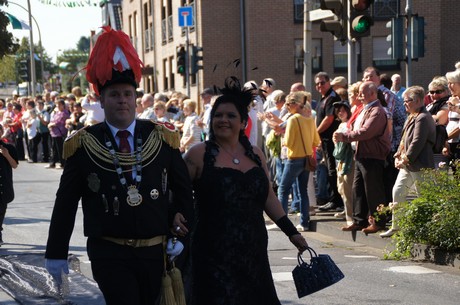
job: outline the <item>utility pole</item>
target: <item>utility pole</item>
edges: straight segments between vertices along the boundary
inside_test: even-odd
[[[348,73],[347,77],[348,79],[348,83],[351,84],[356,82],[357,80],[357,63],[356,44],[354,40],[353,40],[351,36],[352,27],[351,22],[347,22],[347,39],[348,37],[347,43],[348,59],[347,57]],[[347,1],[347,14],[348,18],[350,17],[351,7],[351,1]]]
[[[36,92],[35,89],[36,78],[35,63],[34,53],[33,34],[32,17],[30,0],[27,0],[28,5],[30,32],[30,63],[31,83],[31,91],[29,91],[29,95],[34,97]]]
[[[405,10],[407,17],[407,30],[406,51],[406,88],[410,87],[412,82],[411,80],[412,68],[412,56],[411,52],[412,48],[412,28],[411,30],[412,24],[412,0],[407,0],[407,2]]]
[[[304,0],[304,24],[303,31],[304,29],[303,46],[304,51],[303,72],[303,83],[306,89],[306,91],[311,92],[312,90],[312,78],[311,55],[311,43],[312,39],[311,35],[312,27],[311,22],[309,16],[310,8],[311,8],[310,4],[310,0]]]

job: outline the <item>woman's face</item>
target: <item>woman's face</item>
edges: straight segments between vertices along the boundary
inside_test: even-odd
[[[460,82],[448,82],[448,86],[450,91],[453,96],[460,97]]]
[[[162,118],[165,114],[165,109],[164,109],[159,106],[154,106],[154,112],[155,114],[158,118]]]
[[[221,103],[217,108],[212,119],[213,119],[212,126],[213,131],[216,138],[226,138],[239,135],[240,130],[244,129],[246,122],[241,122],[241,117],[236,107],[231,103]]]
[[[412,114],[417,112],[422,105],[424,101],[420,101],[415,98],[411,98],[410,96],[404,96],[404,100],[403,98],[405,108],[408,113]]]
[[[337,115],[339,119],[343,122],[347,122],[349,118],[348,119],[348,114],[346,109],[345,106],[340,106],[340,107],[337,111]]]
[[[191,107],[189,106],[184,106],[183,109],[184,115],[187,116],[188,116],[193,112]]]
[[[428,93],[433,101],[436,101],[447,96],[448,95],[448,91],[441,87],[440,87],[432,86],[434,87],[430,87]]]

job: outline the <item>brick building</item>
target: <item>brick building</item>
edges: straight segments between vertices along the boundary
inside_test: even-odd
[[[260,84],[263,78],[270,77],[275,79],[278,88],[287,91],[292,83],[303,80],[303,0],[297,0],[231,0],[122,0],[122,29],[130,36],[146,67],[141,85],[146,92],[176,90],[186,92],[187,87],[183,76],[176,72],[176,48],[181,45],[185,45],[187,36],[184,28],[179,27],[178,7],[189,6],[194,7],[195,25],[189,28],[189,44],[203,48],[203,69],[190,76],[190,97],[198,100],[199,92],[205,87],[214,85],[221,86],[225,77],[231,75],[239,77],[242,81],[253,80]],[[453,70],[455,62],[460,60],[456,48],[460,43],[460,36],[451,28],[460,23],[456,13],[456,0],[417,0],[412,2],[412,13],[425,17],[425,57],[412,62],[412,84],[419,84],[426,88],[432,77]],[[392,60],[387,53],[390,43],[385,40],[391,30],[385,27],[390,18],[405,13],[406,0],[375,0],[372,11],[375,23],[371,30],[371,35],[361,39],[356,48],[358,55],[357,79],[361,79],[363,68],[374,64],[387,74],[400,73],[405,84],[406,64]],[[330,33],[319,31],[320,21],[313,21],[312,26],[312,72],[325,71],[333,77],[337,75],[347,76],[347,48],[335,41]],[[311,0],[312,9],[319,8],[319,0]]]

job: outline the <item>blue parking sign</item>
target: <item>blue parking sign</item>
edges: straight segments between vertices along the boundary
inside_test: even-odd
[[[179,26],[181,27],[185,27],[194,26],[193,13],[193,7],[189,6],[185,6],[187,7],[179,7],[178,10],[178,14]]]

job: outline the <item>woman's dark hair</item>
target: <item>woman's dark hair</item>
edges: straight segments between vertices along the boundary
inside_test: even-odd
[[[253,92],[258,88],[250,88],[246,89],[241,86],[239,79],[233,76],[231,76],[226,78],[225,83],[223,88],[214,88],[214,92],[220,94],[216,99],[214,104],[211,110],[210,117],[209,139],[214,142],[216,141],[213,129],[213,122],[216,110],[222,104],[233,104],[239,113],[241,118],[241,122],[248,123],[248,116],[249,106],[255,96]],[[246,155],[254,161],[260,166],[261,165],[261,161],[258,155],[253,152],[252,145],[249,141],[244,132],[244,130],[240,130],[239,137],[240,142],[246,150]]]
[[[21,110],[22,112],[22,105],[21,105],[18,103],[14,103],[13,106],[15,108],[12,108],[20,112]]]
[[[254,98],[253,89],[244,89],[239,81],[236,77],[231,76],[231,77],[226,78],[224,87],[215,89],[215,91],[220,93],[216,100],[210,113],[211,121],[213,120],[216,110],[220,104],[228,103],[233,104],[236,108],[241,117],[241,122],[248,122],[248,108],[251,102]]]

